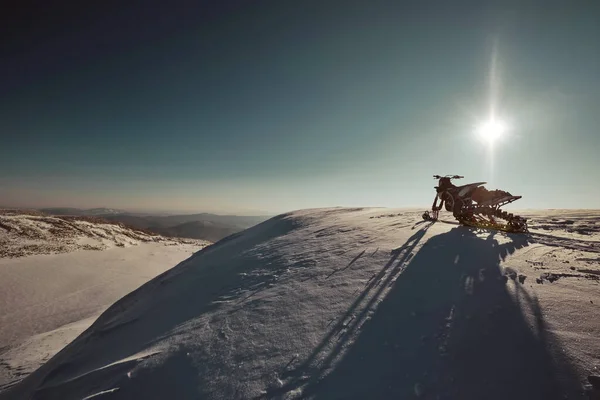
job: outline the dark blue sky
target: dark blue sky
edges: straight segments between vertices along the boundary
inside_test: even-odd
[[[598,151],[600,147],[600,6],[592,1],[489,2],[321,1],[148,1],[140,2],[97,2],[97,6],[65,5],[34,7],[24,2],[20,11],[4,17],[0,90],[0,204],[30,206],[105,206],[135,209],[235,212],[276,212],[299,208],[342,205],[405,206],[429,205],[433,197],[431,174],[457,173],[524,196],[521,208],[600,207]],[[510,132],[490,150],[473,134],[474,124],[488,116],[490,64],[495,53],[500,92],[496,101],[499,115],[510,125]]]

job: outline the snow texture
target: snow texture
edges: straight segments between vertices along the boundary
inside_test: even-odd
[[[13,213],[0,215],[0,277],[0,390],[17,382],[49,359],[91,325],[99,314],[120,298],[210,243],[202,241],[167,238],[129,229],[115,224],[99,223],[88,218],[80,220],[54,218],[40,215],[26,215]]]
[[[0,210],[0,258],[12,258],[38,254],[50,254],[65,253],[77,250],[103,250],[114,247],[127,247],[143,243],[163,243],[167,245],[176,245],[180,243],[206,245],[210,242],[177,238],[168,238],[146,231],[130,228],[118,223],[106,221],[99,218],[86,216],[50,216],[34,213],[30,215],[12,212],[8,210]]]
[[[433,223],[420,220],[420,212],[406,210],[337,208],[299,211],[281,215],[203,249],[113,304],[81,335],[26,379],[0,394],[2,399],[129,399],[133,398],[222,399],[566,399],[583,399],[587,376],[600,374],[599,312],[600,296],[600,211],[529,211],[531,234],[506,234],[462,227],[450,220]]]

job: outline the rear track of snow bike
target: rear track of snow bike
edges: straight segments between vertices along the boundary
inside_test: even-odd
[[[521,196],[512,196],[506,198],[500,199],[491,204],[478,204],[466,205],[461,208],[459,212],[454,214],[455,218],[463,225],[478,228],[495,230],[513,233],[528,233],[527,220],[524,218],[502,210],[499,208],[521,198]],[[432,216],[428,211],[423,214],[423,219],[428,220],[437,220],[437,213],[434,209],[434,213]]]

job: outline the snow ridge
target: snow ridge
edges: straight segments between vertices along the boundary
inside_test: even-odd
[[[50,216],[9,212],[0,210],[0,258],[11,258],[27,256],[38,254],[54,254],[71,252],[77,250],[103,250],[114,247],[127,247],[149,242],[175,245],[179,243],[203,245],[207,246],[209,242],[198,240],[174,238],[168,238],[146,231],[130,228],[118,223],[110,222],[95,217],[75,216]]]
[[[530,216],[534,227],[531,234],[515,235],[469,229],[452,223],[421,222],[419,211],[339,208],[299,211],[284,214],[209,246],[139,288],[108,308],[89,329],[24,381],[6,392],[6,398],[101,398],[314,399],[412,398],[443,399],[545,399],[582,398],[585,377],[599,373],[600,329],[595,315],[600,299],[596,272],[600,241],[596,227],[600,213],[585,214],[585,233],[565,230],[561,225],[547,223],[552,217],[542,212]],[[537,276],[552,273],[561,279],[536,281]]]

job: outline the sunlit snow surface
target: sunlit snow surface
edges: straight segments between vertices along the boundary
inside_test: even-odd
[[[0,390],[20,380],[50,358],[92,324],[99,314],[120,298],[210,243],[198,240],[167,238],[109,223],[102,223],[93,218],[65,218],[0,211]]]
[[[523,211],[530,219],[531,235],[508,235],[459,227],[449,214],[441,214],[442,220],[434,224],[420,220],[422,210],[352,209],[303,210],[282,215],[209,246],[115,303],[72,343],[18,385],[3,393],[8,398],[79,399],[98,394],[103,399],[158,398],[255,399],[279,398],[350,399],[546,399],[583,398],[582,385],[588,375],[600,373],[600,313],[600,211]]]

